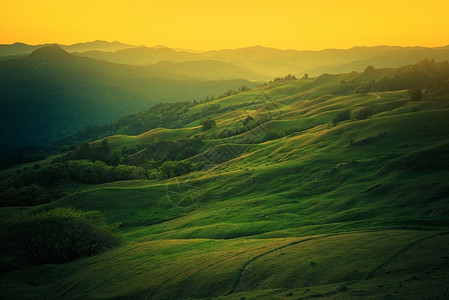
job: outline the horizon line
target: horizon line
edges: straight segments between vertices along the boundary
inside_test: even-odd
[[[207,50],[190,48],[186,47],[175,47],[167,46],[162,44],[158,44],[150,46],[143,44],[139,45],[124,43],[116,40],[110,41],[98,39],[84,42],[78,42],[71,44],[67,44],[55,42],[51,43],[30,44],[23,42],[17,41],[9,44],[5,43],[0,44],[0,46],[11,46],[17,44],[21,44],[34,47],[40,46],[44,47],[45,46],[56,45],[66,47],[74,46],[74,45],[91,43],[100,42],[108,43],[110,44],[117,43],[131,47],[125,49],[134,48],[166,48],[171,49],[177,51],[184,51],[207,52],[229,50],[236,50],[243,49],[260,47],[261,48],[272,49],[284,51],[305,51],[316,52],[330,50],[348,50],[356,48],[364,48],[387,47],[410,48],[443,48],[449,46],[449,44],[443,44],[439,46],[431,46],[409,45],[405,46],[395,45],[381,44],[368,46],[364,45],[357,45],[346,48],[324,48],[317,50],[304,49],[288,48],[281,48],[266,46],[260,44],[245,46],[234,48],[209,49]]]

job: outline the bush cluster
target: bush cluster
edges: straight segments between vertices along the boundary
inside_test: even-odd
[[[351,118],[351,113],[349,109],[347,109],[338,113],[336,117],[330,121],[330,124],[328,124],[328,127],[333,127],[337,125],[338,123],[343,121],[348,120]]]
[[[374,114],[374,112],[371,108],[367,107],[364,107],[356,113],[356,117],[358,120],[362,120],[367,119]]]
[[[160,177],[165,178],[169,178],[178,176],[192,172],[196,170],[197,170],[197,166],[193,163],[190,161],[165,161],[160,168]]]
[[[107,224],[105,218],[97,211],[84,212],[68,208],[57,208],[52,210],[30,215],[21,214],[3,222],[0,232],[0,238],[3,250],[8,254],[29,264],[33,265],[37,265],[50,263],[55,264],[67,262],[82,257],[98,253],[112,247],[117,246],[120,242],[120,238],[114,232],[114,227]]]
[[[142,179],[146,178],[146,173],[144,169],[140,167],[124,165],[110,166],[100,161],[93,162],[82,160],[64,162],[62,163],[56,163],[46,167],[35,168],[20,172],[8,180],[3,181],[0,186],[0,206],[35,205],[52,201],[65,196],[65,193],[44,189],[58,183],[71,180],[83,183],[93,184],[124,180]]]

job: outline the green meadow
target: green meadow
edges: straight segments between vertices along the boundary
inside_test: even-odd
[[[3,299],[35,298],[40,299],[335,299],[357,298],[376,299],[446,299],[449,295],[449,100],[444,86],[425,89],[422,100],[412,101],[407,89],[356,91],[349,83],[357,81],[359,86],[389,80],[401,70],[381,69],[368,72],[274,81],[264,85],[192,106],[181,115],[182,126],[175,128],[155,128],[137,135],[123,134],[126,130],[90,142],[91,148],[106,141],[112,151],[134,150],[125,158],[139,168],[142,161],[172,156],[171,147],[182,150],[194,144],[197,151],[180,160],[206,164],[201,169],[171,178],[152,176],[96,184],[65,180],[45,188],[64,192],[64,196],[58,200],[33,206],[8,206],[0,208],[2,219],[19,214],[30,214],[59,207],[70,207],[85,211],[96,210],[103,214],[110,224],[116,224],[123,241],[121,245],[104,252],[65,263],[18,267],[0,274],[0,286]],[[214,120],[216,125],[206,131],[200,125],[208,118]],[[9,178],[23,166],[4,171],[1,178]],[[56,155],[39,163],[41,169],[51,166]],[[157,168],[147,168],[147,174],[156,174]],[[150,147],[154,142],[161,146],[156,151]]]

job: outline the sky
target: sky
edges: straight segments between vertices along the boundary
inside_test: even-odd
[[[374,1],[352,0],[201,0],[119,0],[91,0],[87,1],[55,0],[0,0],[0,44],[19,42],[31,44],[53,43],[70,44],[96,40],[119,41],[135,45],[163,45],[176,48],[205,50],[244,47],[258,45],[282,49],[315,50],[331,48],[349,48],[355,46],[393,45],[404,46],[422,46],[433,47],[449,45],[449,0],[421,0],[380,0]]]

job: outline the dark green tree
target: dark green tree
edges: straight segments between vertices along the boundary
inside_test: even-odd
[[[363,120],[368,118],[375,113],[368,107],[364,107],[356,113],[356,118],[359,120]]]
[[[348,120],[351,118],[351,113],[349,109],[347,109],[338,113],[337,115],[332,121],[335,127],[339,122],[343,121]]]
[[[101,141],[100,147],[101,151],[106,152],[104,153],[109,154],[111,150],[107,139],[105,139]]]
[[[420,88],[409,89],[408,93],[410,96],[410,100],[413,101],[421,101],[423,98],[423,94],[421,88]]]
[[[216,122],[212,119],[209,118],[207,119],[203,121],[202,120],[201,126],[202,124],[202,131],[206,131],[214,127],[216,127]]]

